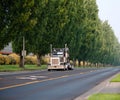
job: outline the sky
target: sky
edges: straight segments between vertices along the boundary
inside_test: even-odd
[[[120,0],[96,0],[97,2],[98,7],[99,11],[99,18],[104,21],[107,20],[108,20],[108,22],[112,28],[115,34],[119,41],[120,43]]]

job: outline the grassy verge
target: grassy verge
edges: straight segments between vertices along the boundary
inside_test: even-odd
[[[95,94],[89,97],[88,100],[120,100],[120,93],[116,94],[104,93],[97,93],[99,94]],[[120,82],[120,74],[119,74],[114,78],[109,82]]]
[[[87,99],[90,100],[120,100],[120,94],[95,94],[91,96]]]
[[[38,70],[47,69],[47,66],[45,65],[43,65],[39,67],[35,65],[25,65],[25,67],[23,68],[21,68],[17,65],[0,65],[0,72],[5,72],[16,71],[20,71],[33,70]]]
[[[119,74],[114,78],[109,82],[120,82],[120,74]]]

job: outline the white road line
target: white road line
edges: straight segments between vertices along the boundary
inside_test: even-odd
[[[41,78],[44,79],[42,78],[47,78],[47,76],[27,76],[23,77],[16,77],[16,79],[23,79],[36,80]]]

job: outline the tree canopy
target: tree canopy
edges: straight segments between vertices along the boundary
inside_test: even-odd
[[[37,55],[39,61],[41,57],[42,56],[50,52],[50,43],[51,45],[52,43],[53,47],[58,47],[60,48],[64,47],[64,44],[68,44],[68,46],[70,50],[70,58],[73,59],[80,61],[85,61],[96,64],[96,63],[105,64],[117,65],[120,64],[120,45],[117,38],[116,37],[112,28],[109,24],[108,21],[101,21],[98,15],[98,7],[96,3],[96,0],[29,0],[19,1],[1,0],[0,3],[0,24],[1,22],[0,31],[0,49],[1,49],[8,43],[12,41],[13,45],[13,48],[15,52],[21,54],[22,47],[23,37],[25,38],[25,43],[27,52],[32,52]],[[39,64],[40,66],[40,61]]]

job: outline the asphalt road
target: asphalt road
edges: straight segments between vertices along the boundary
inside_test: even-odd
[[[98,84],[106,79],[119,72],[120,70],[120,68],[104,68],[100,69],[92,68],[89,68],[85,69],[77,69],[70,71],[50,71],[52,72],[44,71],[26,72],[24,73],[0,74],[0,100],[73,100],[77,97],[81,95],[91,89]]]

